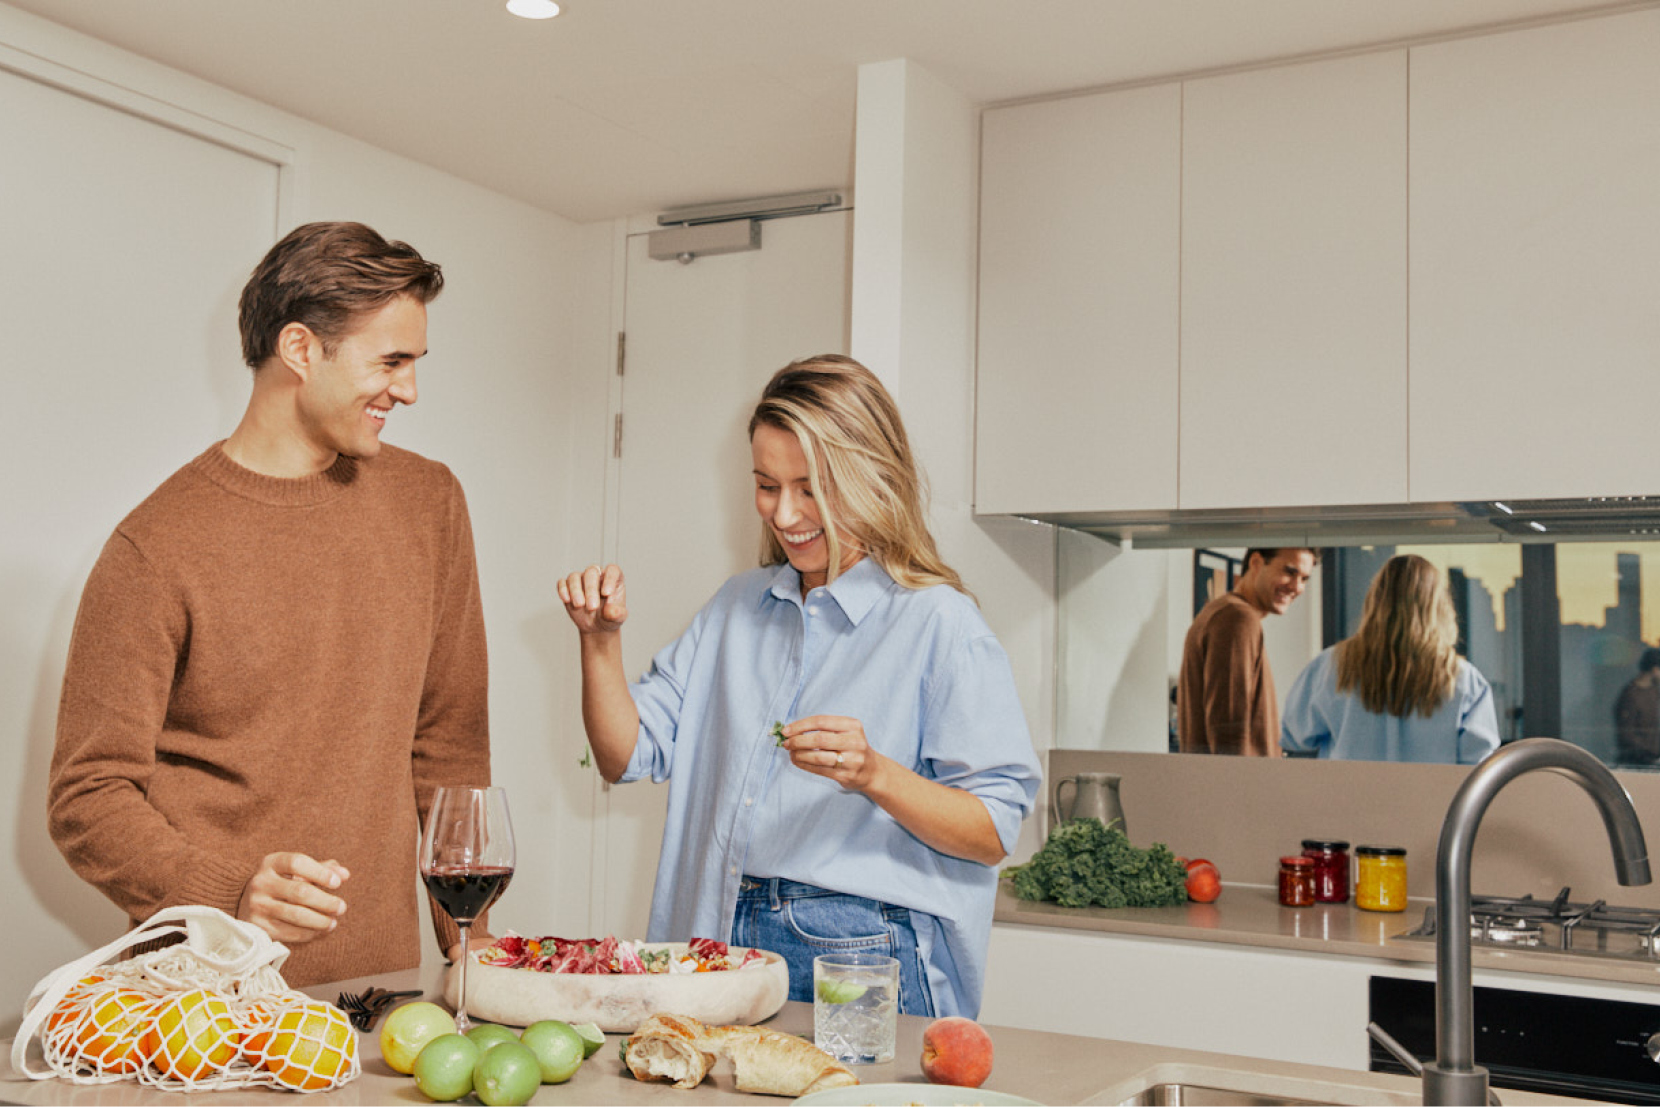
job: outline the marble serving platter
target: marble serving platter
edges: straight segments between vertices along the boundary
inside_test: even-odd
[[[592,1022],[608,1033],[630,1033],[654,1013],[669,1013],[691,1017],[710,1025],[750,1025],[770,1017],[780,1009],[788,994],[788,967],[778,954],[762,950],[763,960],[736,970],[694,973],[601,974],[540,972],[521,968],[504,968],[471,961],[467,973],[467,1010],[473,1019],[523,1027],[541,1019],[558,1019],[574,1024]],[[458,997],[457,974],[452,966],[445,980],[445,997],[453,1007]],[[686,943],[655,943],[647,948],[669,950],[677,958],[687,953]],[[732,946],[731,954],[741,959],[747,950]]]

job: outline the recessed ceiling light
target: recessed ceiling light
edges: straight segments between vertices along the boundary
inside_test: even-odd
[[[560,14],[560,5],[552,0],[507,0],[506,7],[510,13],[528,19],[550,19]]]

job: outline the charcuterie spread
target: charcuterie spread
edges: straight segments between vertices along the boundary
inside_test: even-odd
[[[762,950],[742,949],[735,954],[724,941],[694,937],[683,949],[608,936],[603,939],[526,938],[510,933],[476,955],[478,963],[506,968],[525,968],[540,972],[612,974],[675,973],[730,971],[766,961]]]
[[[510,933],[488,948],[473,952],[474,963],[467,974],[468,1010],[477,1017],[518,1027],[549,1018],[577,1024],[592,1022],[609,1033],[629,1033],[658,1012],[682,1012],[712,1024],[753,1024],[776,1014],[788,995],[788,969],[778,954],[702,938],[683,943],[651,943],[614,937],[574,939],[552,937],[528,938]],[[453,1005],[456,999],[456,973],[446,980],[446,996]]]

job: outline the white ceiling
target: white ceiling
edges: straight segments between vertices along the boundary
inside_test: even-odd
[[[690,204],[851,185],[857,66],[899,57],[910,58],[976,103],[989,103],[1467,30],[1533,18],[1627,6],[1600,0],[566,0],[560,17],[535,23],[514,17],[494,0],[8,0],[14,6],[576,221],[584,222]]]

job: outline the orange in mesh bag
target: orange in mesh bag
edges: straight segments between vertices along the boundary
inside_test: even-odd
[[[278,972],[289,951],[261,931],[211,907],[184,906],[166,909],[116,941],[56,970],[37,984],[25,1005],[22,1025],[12,1044],[12,1067],[17,1073],[37,1080],[55,1077],[78,1084],[98,1084],[127,1079],[168,1090],[191,1091],[265,1087],[312,1091],[339,1087],[361,1073],[354,1034],[343,1013],[287,987]],[[182,936],[184,941],[106,965],[131,947],[170,936]]]
[[[140,1046],[143,1056],[163,1074],[184,1081],[197,1081],[228,1068],[237,1055],[242,1032],[231,1015],[229,1004],[217,995],[204,989],[193,989],[164,1000],[156,1006]]]
[[[281,1010],[262,1037],[261,1062],[280,1085],[300,1091],[316,1091],[335,1086],[339,1077],[357,1064],[357,1037],[347,1017],[333,1005],[314,1001]]]
[[[89,1064],[105,1072],[123,1075],[137,1072],[144,1065],[147,1054],[141,1046],[141,1040],[153,1022],[154,997],[135,991],[111,987],[101,992],[88,1001],[85,1018],[78,1022],[73,1038],[75,1051]]]

